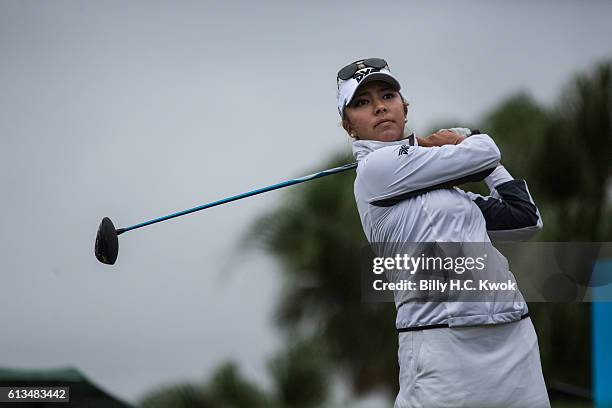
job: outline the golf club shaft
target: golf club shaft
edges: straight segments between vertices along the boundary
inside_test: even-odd
[[[353,169],[357,167],[357,163],[355,162],[338,167],[326,170],[299,178],[289,180],[265,187],[240,194],[205,204],[189,209],[171,214],[148,221],[125,228],[117,229],[117,236],[125,232],[136,229],[181,216],[223,204],[252,196],[274,190],[293,185],[330,175]]]

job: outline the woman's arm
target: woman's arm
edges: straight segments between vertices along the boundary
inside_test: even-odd
[[[426,191],[432,188],[441,188],[456,185],[460,182],[473,181],[470,177],[481,180],[492,171],[498,165],[500,158],[500,152],[493,140],[487,134],[478,134],[465,139],[458,144],[429,147],[402,145],[395,145],[376,150],[369,155],[359,166],[359,177],[366,194],[365,200],[374,205],[385,206],[392,205],[403,199],[409,198],[412,194]]]
[[[467,192],[470,197],[479,207],[486,221],[487,228],[490,238],[494,241],[523,241],[530,238],[544,226],[539,211],[530,194],[525,180],[515,180],[506,169],[500,164],[485,180],[491,191],[490,196],[485,197],[478,194]]]

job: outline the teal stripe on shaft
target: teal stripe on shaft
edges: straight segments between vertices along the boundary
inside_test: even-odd
[[[269,186],[247,192],[223,199],[182,211],[148,221],[125,228],[117,229],[117,234],[119,235],[125,232],[177,217],[237,200],[266,192],[297,184],[330,175],[353,169],[357,167],[357,163],[355,162],[309,175],[299,178],[290,180]]]

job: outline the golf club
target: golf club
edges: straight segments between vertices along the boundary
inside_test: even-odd
[[[116,262],[119,247],[118,236],[125,232],[140,228],[160,222],[209,208],[266,192],[286,187],[330,175],[353,169],[357,167],[357,162],[348,164],[319,172],[299,178],[293,179],[233,196],[185,210],[167,215],[138,224],[123,228],[116,229],[112,221],[108,217],[104,217],[99,226],[96,237],[95,244],[95,256],[101,262],[107,264],[112,265]]]
[[[241,199],[312,180],[353,169],[357,167],[357,162],[322,171],[298,178],[289,180],[205,204],[182,211],[174,213],[127,227],[116,229],[112,221],[108,217],[104,217],[99,226],[96,237],[94,252],[97,259],[101,262],[107,264],[112,265],[116,262],[119,247],[118,236],[126,232],[167,220]],[[447,188],[451,186],[468,182],[481,181],[492,172],[493,168],[483,172],[449,182],[405,194],[401,197],[404,199],[436,188]],[[472,130],[470,135],[481,134],[480,130]]]

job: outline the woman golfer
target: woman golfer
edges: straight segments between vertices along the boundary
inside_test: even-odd
[[[364,232],[370,243],[390,242],[431,243],[490,243],[491,239],[509,241],[527,239],[543,226],[540,215],[523,180],[515,180],[500,163],[500,152],[494,141],[486,134],[474,134],[465,127],[439,131],[422,140],[405,130],[407,104],[400,92],[400,84],[382,59],[370,58],[347,65],[338,72],[338,108],[344,128],[353,139],[353,152],[358,162],[354,193]],[[494,301],[454,302],[414,300],[395,291],[400,369],[400,389],[394,407],[526,407],[533,408],[550,406],[541,368],[537,337],[522,294],[517,290],[507,297],[495,297]],[[487,198],[454,187],[465,180],[483,180],[492,192]],[[515,281],[506,264],[487,268],[488,278],[500,277]]]

